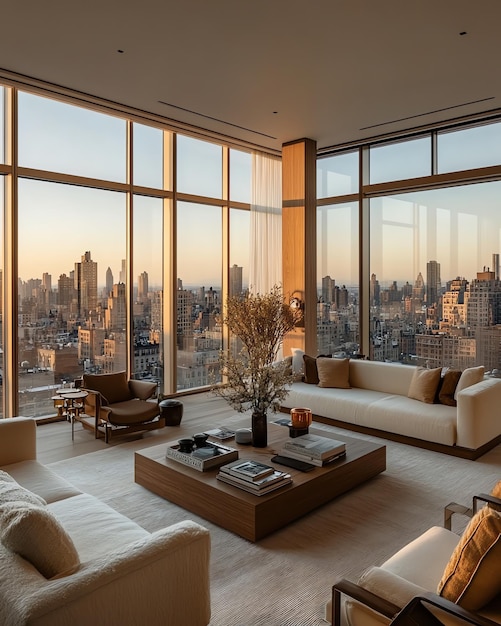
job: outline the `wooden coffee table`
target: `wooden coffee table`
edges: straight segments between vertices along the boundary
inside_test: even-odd
[[[324,467],[316,467],[312,471],[303,472],[270,462],[271,457],[278,452],[288,435],[287,427],[269,423],[268,428],[268,448],[261,449],[236,444],[233,439],[223,442],[239,450],[239,459],[254,459],[274,466],[278,469],[289,472],[293,478],[293,483],[263,496],[257,496],[216,479],[218,468],[204,472],[188,467],[165,456],[166,444],[158,445],[135,453],[135,482],[166,499],[250,541],[254,542],[377,475],[386,469],[386,446],[336,434],[331,437],[346,442],[346,457]],[[328,436],[328,431],[310,428],[310,432]]]

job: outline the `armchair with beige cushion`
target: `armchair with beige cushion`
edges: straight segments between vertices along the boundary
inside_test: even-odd
[[[84,418],[80,420],[84,426],[92,428],[97,438],[103,435],[107,444],[112,435],[158,429],[165,426],[165,419],[161,418],[158,402],[152,399],[157,387],[156,383],[147,381],[133,380],[128,380],[125,371],[107,374],[85,374],[82,380],[81,387],[88,392],[85,402],[84,413],[92,419]]]
[[[474,497],[473,506],[454,511],[466,514],[471,519],[461,536],[446,528],[435,526],[405,546],[380,566],[374,566],[365,571],[356,584],[345,580],[337,582],[332,588],[332,604],[327,605],[327,617],[334,626],[378,626],[392,624],[444,624],[451,626],[466,624],[501,624],[501,481],[490,493]],[[432,611],[428,619],[411,617],[414,612]],[[445,524],[450,527],[450,504],[445,511]],[[479,502],[488,505],[479,508]]]

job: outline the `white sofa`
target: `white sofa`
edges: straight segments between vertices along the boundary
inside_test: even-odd
[[[204,626],[210,621],[210,594],[209,583],[210,537],[207,529],[191,521],[181,522],[153,533],[148,532],[94,497],[81,492],[64,479],[36,460],[36,422],[29,418],[0,419],[0,468],[25,488],[45,499],[47,509],[55,516],[74,543],[80,562],[75,571],[47,579],[29,562],[5,545],[4,527],[0,527],[0,622],[4,626],[34,625],[39,626],[86,626],[90,624],[112,626],[169,626]],[[5,521],[5,512],[11,504],[0,503],[0,525]]]
[[[474,459],[501,442],[501,380],[487,378],[457,393],[457,407],[440,404],[429,404],[407,397],[408,391],[415,368],[401,364],[351,359],[349,363],[349,381],[351,388],[327,388],[302,382],[293,382],[286,398],[282,403],[282,411],[287,412],[294,407],[306,407],[311,409],[316,420],[338,426],[468,458]]]

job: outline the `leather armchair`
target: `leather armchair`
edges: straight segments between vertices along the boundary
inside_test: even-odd
[[[85,402],[84,413],[94,418],[93,425],[96,439],[103,435],[107,444],[112,435],[123,434],[161,428],[165,426],[165,420],[161,417],[158,402],[151,399],[157,388],[156,384],[149,381],[127,380],[125,371],[107,374],[87,374],[82,377],[82,389],[88,392]]]

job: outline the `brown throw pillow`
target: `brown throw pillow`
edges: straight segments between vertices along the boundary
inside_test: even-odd
[[[317,365],[317,359],[305,354],[303,355],[304,371],[304,381],[305,383],[317,385],[319,382],[318,372]]]
[[[442,378],[441,385],[439,390],[438,399],[439,403],[450,406],[457,406],[457,402],[454,397],[457,384],[461,376],[461,370],[447,370],[445,374]]]
[[[438,587],[438,594],[470,611],[478,611],[496,597],[501,591],[501,514],[489,507],[484,507],[472,519],[465,530],[447,565]]]
[[[337,388],[351,388],[349,381],[349,358],[342,359],[318,357],[317,360],[317,365],[319,381],[318,387]]]
[[[438,386],[440,381],[442,368],[427,369],[422,367],[416,367],[410,385],[408,393],[408,397],[414,399],[427,403],[434,403]]]

